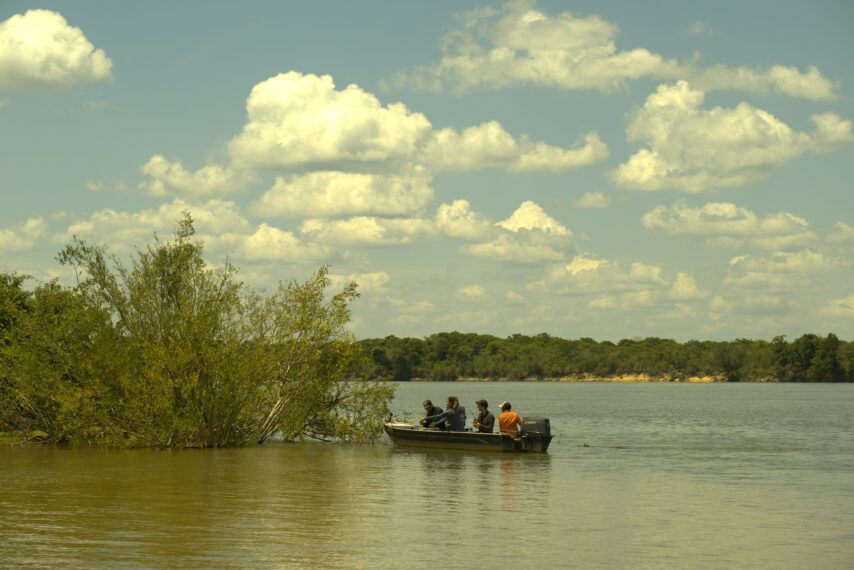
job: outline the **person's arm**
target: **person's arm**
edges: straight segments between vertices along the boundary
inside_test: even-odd
[[[451,414],[450,415],[451,410],[447,410],[447,411],[434,415],[430,416],[428,416],[424,419],[431,422],[438,421],[442,419],[448,418]]]

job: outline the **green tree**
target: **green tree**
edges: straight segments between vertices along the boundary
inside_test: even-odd
[[[360,356],[345,328],[350,316],[349,304],[358,296],[354,282],[332,296],[326,293],[330,283],[325,266],[305,283],[290,281],[268,296],[247,290],[236,278],[236,270],[229,262],[215,269],[204,262],[202,244],[195,240],[191,216],[185,213],[172,241],[156,242],[138,251],[128,267],[102,249],[75,239],[57,258],[77,271],[78,285],[72,292],[52,283],[44,294],[55,306],[36,307],[3,357],[17,396],[29,395],[25,403],[32,409],[30,426],[47,432],[52,440],[81,440],[98,443],[171,447],[236,445],[252,441],[263,442],[278,433],[290,440],[304,436],[324,439],[365,440],[379,435],[394,388],[382,383],[344,380],[349,366]]]
[[[836,334],[830,333],[826,338],[820,339],[814,356],[807,371],[807,375],[812,381],[825,382],[835,382],[844,380],[844,372],[839,359],[840,342]]]
[[[791,343],[790,352],[791,356],[790,367],[790,379],[801,382],[806,381],[815,381],[816,379],[810,373],[810,369],[819,347],[821,340],[816,334],[805,334],[800,337]]]
[[[716,343],[713,352],[713,364],[717,368],[717,372],[723,374],[727,381],[732,382],[742,381],[745,377],[744,368],[749,359],[751,345],[751,341],[744,339],[738,339],[734,342],[724,342]]]
[[[792,380],[795,374],[794,365],[794,356],[791,347],[786,341],[785,335],[778,335],[773,338],[772,343],[772,347],[775,375],[778,378],[785,381]]]
[[[111,426],[104,401],[110,390],[104,379],[120,372],[114,366],[122,361],[123,345],[116,336],[106,313],[88,306],[79,294],[51,282],[36,288],[14,314],[14,324],[1,351],[4,370],[0,392],[0,421],[5,429],[28,435],[37,432],[50,441],[61,442],[71,439],[76,435],[88,440],[104,437]]]
[[[840,342],[839,355],[839,362],[842,369],[842,377],[843,381],[854,382],[854,342]]]
[[[4,273],[0,275],[0,342],[8,342],[7,335],[11,333],[22,311],[26,311],[32,296],[30,293],[23,289],[23,284],[29,277],[25,275],[11,274]]]

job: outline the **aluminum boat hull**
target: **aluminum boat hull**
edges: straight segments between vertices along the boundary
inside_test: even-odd
[[[484,433],[472,431],[456,432],[424,427],[405,423],[392,422],[384,424],[384,429],[396,446],[411,447],[483,451],[512,452],[546,452],[553,436],[536,433],[527,433],[517,437],[499,433]]]

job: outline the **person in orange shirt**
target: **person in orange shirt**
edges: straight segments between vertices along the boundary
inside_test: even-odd
[[[500,405],[501,412],[498,418],[499,428],[501,433],[505,433],[513,436],[517,435],[522,422],[522,418],[517,413],[512,411],[512,406],[510,402],[505,402]]]

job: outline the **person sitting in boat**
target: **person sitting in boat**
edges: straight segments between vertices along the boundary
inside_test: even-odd
[[[443,412],[442,408],[434,405],[430,399],[423,401],[423,407],[425,411],[425,416],[432,416],[441,414]],[[426,418],[420,420],[420,424],[425,427],[430,427],[432,422],[427,421]],[[432,427],[436,427],[433,423]]]
[[[501,433],[503,433],[514,436],[518,435],[522,421],[522,418],[517,413],[512,411],[512,406],[510,402],[503,402],[500,407],[502,411],[498,417],[499,427]]]
[[[446,401],[446,410],[442,413],[425,417],[424,420],[433,423],[437,428],[444,424],[444,428],[451,431],[465,431],[466,415],[465,408],[459,404],[459,399],[455,396],[449,396]]]
[[[488,401],[481,399],[476,402],[479,412],[478,417],[473,420],[473,425],[479,432],[486,433],[492,433],[494,428],[495,418],[493,414],[488,409]]]

